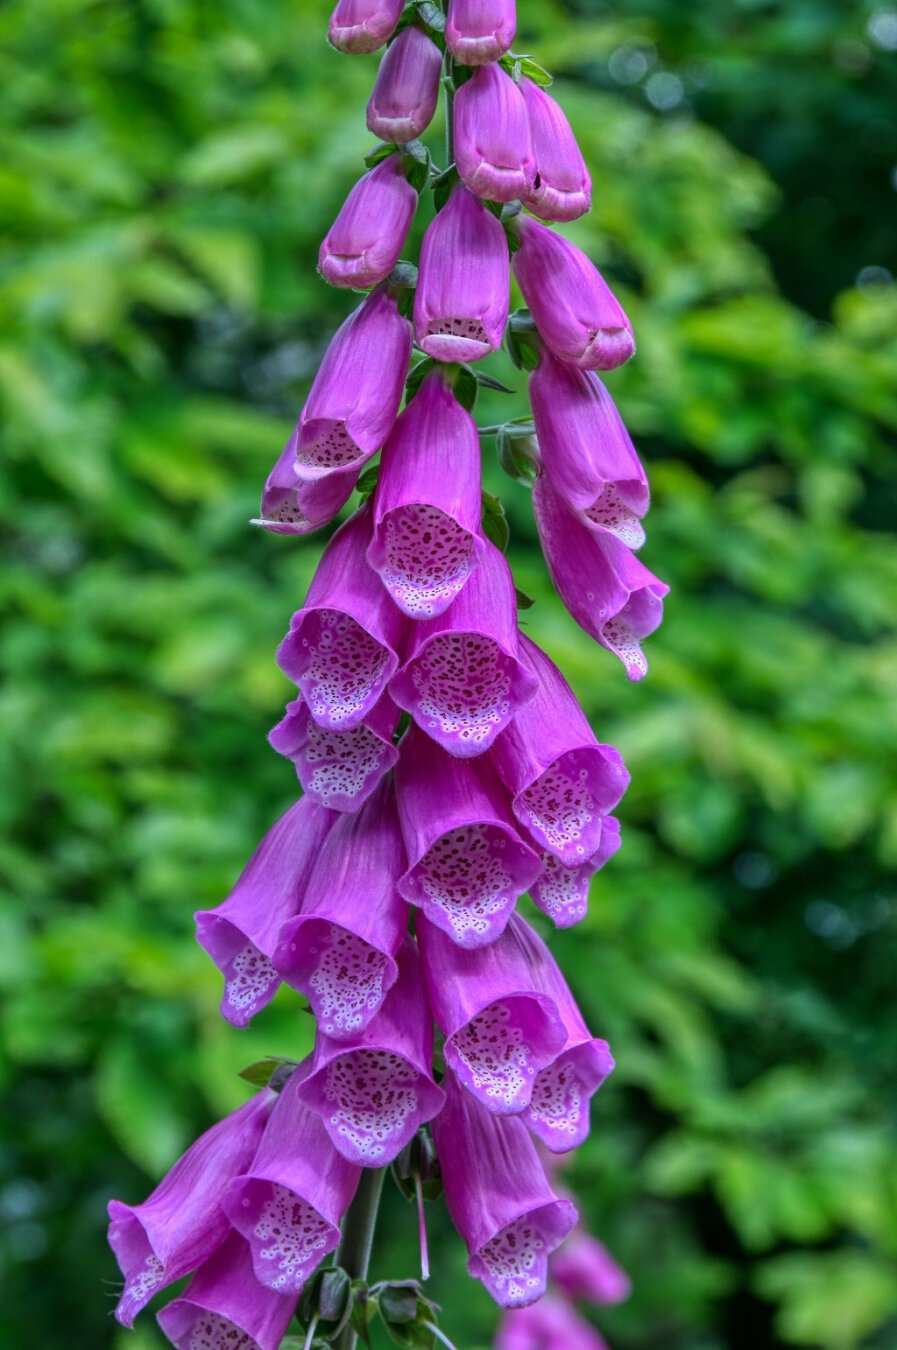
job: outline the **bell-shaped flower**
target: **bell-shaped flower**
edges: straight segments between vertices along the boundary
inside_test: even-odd
[[[460,947],[448,934],[422,917],[416,927],[433,1015],[445,1036],[444,1059],[459,1081],[486,1109],[503,1115],[517,1114],[529,1105],[537,1074],[554,1060],[568,1039],[553,998],[542,993],[537,972],[530,968],[533,950],[516,914],[494,943],[471,950]]]
[[[303,608],[293,615],[290,630],[277,651],[277,661],[284,673],[298,685],[314,720],[325,727],[345,731],[359,726],[373,710],[398,665],[397,651],[406,622],[364,557],[370,542],[371,516],[369,505],[351,516],[332,537],[322,555]]]
[[[525,1307],[508,1309],[503,1316],[495,1339],[494,1350],[608,1350],[607,1344],[597,1330],[566,1301],[548,1294],[536,1303]],[[551,1261],[551,1273],[553,1278],[557,1256]]]
[[[408,626],[402,665],[388,686],[393,698],[423,730],[452,755],[467,758],[483,754],[520,708],[536,694],[537,680],[520,658],[513,577],[502,553],[490,542],[484,540],[481,560],[446,613]]]
[[[418,950],[412,938],[407,936],[398,957],[399,975],[378,1013],[361,1033],[349,1041],[335,1041],[318,1029],[311,1073],[301,1082],[300,1097],[319,1114],[334,1147],[350,1161],[364,1167],[381,1167],[392,1161],[425,1123],[441,1111],[445,1096],[432,1077],[432,1017],[426,995]]]
[[[108,1239],[126,1282],[115,1313],[117,1320],[127,1328],[158,1290],[196,1269],[218,1248],[227,1235],[229,1224],[221,1205],[226,1186],[250,1164],[276,1096],[265,1089],[197,1139],[142,1204],[129,1205],[117,1200],[110,1201]]]
[[[375,51],[387,41],[397,25],[404,6],[404,0],[338,0],[329,22],[328,37],[331,44],[344,54],[363,54]]]
[[[421,136],[432,120],[439,98],[442,57],[438,48],[421,29],[412,23],[402,31],[389,46],[382,59],[367,109],[367,126],[372,134],[387,143],[407,143]]]
[[[398,976],[396,957],[408,926],[409,909],[396,888],[407,862],[396,810],[394,782],[388,777],[355,815],[341,815],[321,849],[305,894],[301,915],[284,925],[273,960],[283,978],[307,995],[323,1032],[333,1039],[354,1038],[369,1024]]]
[[[168,1340],[178,1350],[278,1350],[295,1311],[297,1295],[278,1292],[259,1283],[254,1274],[250,1249],[239,1233],[232,1229],[228,1237],[198,1270],[181,1295],[160,1311],[156,1320]]]
[[[462,65],[477,66],[496,61],[510,49],[516,30],[516,0],[449,0],[445,29],[446,45],[453,58]]]
[[[539,683],[535,697],[522,707],[494,744],[490,756],[511,796],[514,815],[542,849],[549,851],[569,867],[586,861],[600,845],[603,818],[618,804],[630,781],[619,752],[612,746],[598,742],[572,690],[552,660],[521,632],[519,653]]]
[[[378,163],[355,183],[321,245],[317,267],[325,280],[337,287],[364,289],[375,286],[387,277],[397,262],[417,207],[418,195],[405,174],[402,154],[394,153]]]
[[[373,532],[367,558],[400,609],[415,620],[441,615],[459,594],[487,548],[481,533],[480,447],[477,428],[469,413],[460,405],[437,368],[425,377],[419,390],[401,414],[384,448],[373,506]]]
[[[218,908],[196,912],[197,939],[223,974],[225,983],[220,1012],[234,1026],[245,1027],[256,1013],[271,1000],[281,981],[272,961],[282,925],[299,912],[307,884],[322,845],[337,816],[303,796],[267,832],[226,900]]]
[[[536,169],[526,107],[522,94],[512,78],[497,64],[480,65],[469,80],[457,90],[453,113],[455,161],[460,176],[469,189],[478,197],[501,202],[508,202],[526,196],[534,185]]]
[[[297,426],[267,478],[263,491],[259,517],[250,522],[273,533],[298,536],[310,534],[331,521],[350,497],[358,478],[359,469],[351,465],[339,470],[332,471],[311,481],[298,475],[296,470],[299,430]]]
[[[597,374],[571,367],[543,350],[539,365],[530,375],[529,389],[543,470],[562,499],[592,530],[610,532],[630,548],[639,548],[646,538],[641,521],[649,506],[650,496],[647,478],[628,433],[612,399]]]
[[[571,221],[585,214],[591,207],[591,178],[569,122],[559,103],[531,79],[523,78],[520,86],[527,110],[537,172],[534,187],[522,204],[542,219],[562,222]]]
[[[407,900],[422,909],[426,917],[463,947],[478,947],[493,942],[506,926],[518,898],[534,882],[539,870],[538,856],[518,836],[502,787],[493,767],[483,758],[469,762],[448,755],[416,727],[411,726],[402,740],[396,775],[399,812],[409,865],[398,887]]]
[[[542,871],[530,888],[530,894],[535,905],[552,920],[558,928],[567,928],[581,922],[587,913],[590,879],[618,850],[621,842],[619,822],[611,815],[601,819],[601,834],[598,848],[587,860],[572,866],[565,865],[552,853],[545,851],[541,854]]]
[[[353,812],[359,809],[397,761],[399,754],[392,741],[399,717],[399,709],[385,693],[360,725],[343,731],[320,726],[312,717],[302,696],[288,703],[283,719],[270,731],[268,739],[273,748],[293,762],[305,793],[311,800],[333,811]]]
[[[641,641],[657,629],[663,616],[663,599],[670,588],[650,572],[618,538],[603,531],[594,534],[562,500],[543,472],[533,485],[533,507],[542,548],[555,588],[572,617],[595,641],[617,655],[631,680],[640,680],[647,672],[647,662],[641,649]]]
[[[635,352],[635,343],[629,319],[609,287],[586,254],[571,242],[537,221],[522,215],[514,220],[520,244],[513,258],[514,273],[544,345],[560,360],[586,370],[608,370],[624,364]]]
[[[361,1172],[334,1149],[318,1115],[304,1104],[298,1091],[309,1066],[308,1060],[294,1071],[280,1092],[251,1166],[230,1184],[223,1205],[233,1225],[249,1243],[255,1277],[262,1285],[282,1293],[298,1294],[321,1261],[338,1246],[340,1238],[340,1222],[354,1196]]]
[[[617,1262],[605,1246],[585,1230],[579,1228],[574,1231],[555,1255],[551,1264],[552,1279],[562,1293],[572,1301],[586,1301],[598,1306],[613,1305],[626,1300],[631,1293],[632,1283],[628,1274]]]
[[[296,430],[294,470],[299,480],[337,480],[326,491],[338,495],[344,491],[349,471],[356,471],[382,446],[394,424],[402,398],[412,347],[412,326],[398,311],[396,300],[384,287],[373,292],[342,324],[330,342],[310,390]],[[322,483],[307,510],[316,510],[326,494]],[[308,501],[307,490],[299,498],[299,506]]]
[[[446,1105],[431,1127],[440,1163],[447,1209],[469,1252],[468,1270],[503,1308],[525,1306],[545,1294],[549,1257],[577,1222],[577,1211],[570,1199],[559,1197],[553,1190],[529,1134],[519,1117],[502,1117],[488,1111],[448,1072],[444,1080]]]
[[[508,316],[510,285],[510,263],[506,236],[500,221],[460,183],[426,230],[421,248],[419,274],[414,303],[414,325],[417,344],[429,355],[441,361],[462,363],[479,360],[500,346]]]

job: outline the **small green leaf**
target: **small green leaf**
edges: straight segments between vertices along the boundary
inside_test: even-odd
[[[486,536],[500,551],[505,552],[509,543],[510,533],[505,513],[500,499],[492,494],[482,491],[482,514],[481,521],[483,530]]]
[[[496,439],[496,449],[500,466],[509,477],[527,486],[531,486],[538,474],[540,465],[540,458],[538,442],[536,438],[534,423],[506,424],[499,428]]]
[[[429,185],[431,174],[431,159],[429,151],[419,139],[402,145],[403,167],[406,178],[419,194]]]
[[[456,167],[452,164],[432,181],[432,188],[435,208],[438,213],[444,207],[453,189],[460,180]]]
[[[535,604],[534,600],[521,590],[515,587],[515,592],[518,609],[528,610]]]
[[[427,357],[416,364],[410,371],[406,381],[406,398],[409,403],[417,393],[426,374],[438,364],[433,358]]]
[[[375,491],[379,475],[379,464],[366,468],[357,481],[356,489],[364,503]]]
[[[476,401],[478,389],[478,383],[476,374],[469,366],[461,365],[455,367],[453,389],[456,399],[469,412],[473,411]]]
[[[516,391],[510,388],[494,377],[483,371],[477,369],[473,371],[477,383],[480,387],[487,388],[495,391],[513,395]]]
[[[399,146],[393,143],[380,143],[375,149],[365,156],[364,163],[368,168],[372,168],[400,150]]]
[[[540,65],[527,56],[517,58],[520,74],[527,78],[540,87],[549,88],[553,82],[553,76]]]
[[[271,1056],[255,1062],[251,1064],[239,1072],[239,1077],[254,1086],[261,1087],[268,1086],[277,1071],[281,1069],[292,1071],[296,1066],[296,1061]],[[280,1086],[284,1086],[281,1081]]]
[[[417,9],[420,18],[425,25],[434,32],[441,33],[445,31],[445,16],[439,5],[430,0],[418,0]]]

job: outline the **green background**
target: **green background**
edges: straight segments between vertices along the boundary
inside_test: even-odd
[[[649,468],[654,496],[644,560],[674,587],[642,686],[581,634],[550,594],[525,490],[488,466],[511,520],[518,584],[536,600],[525,622],[569,673],[601,736],[620,745],[634,780],[621,811],[625,848],[595,883],[588,922],[553,941],[596,1031],[610,1038],[620,1066],[594,1105],[592,1137],[568,1172],[592,1225],[634,1276],[633,1299],[598,1319],[615,1350],[897,1347],[897,1018],[893,993],[897,915],[897,577],[895,441],[897,426],[897,202],[897,15],[882,6],[824,0],[635,0],[570,4],[522,0],[518,45],[553,71],[595,177],[595,210],[568,231],[604,268],[634,319],[639,356],[607,379]],[[321,541],[273,538],[246,526],[330,334],[354,301],[316,278],[315,250],[370,146],[362,114],[377,58],[342,58],[325,45],[326,6],[317,0],[15,0],[0,9],[0,396],[3,430],[2,842],[0,1147],[1,1346],[49,1349],[158,1346],[151,1317],[129,1336],[111,1321],[117,1273],[104,1245],[105,1198],[139,1199],[195,1133],[244,1097],[236,1070],[265,1053],[302,1053],[312,1024],[288,989],[242,1034],[218,1018],[219,978],[192,940],[192,910],[221,900],[261,833],[296,794],[292,770],[264,742],[289,692],[272,656],[313,570]],[[496,1319],[443,1218],[433,1214],[434,1293],[458,1350],[487,1346]],[[377,1274],[414,1274],[413,1216],[396,1194],[388,1200]],[[518,394],[480,399],[484,423],[524,410],[524,379],[499,358],[491,366]]]

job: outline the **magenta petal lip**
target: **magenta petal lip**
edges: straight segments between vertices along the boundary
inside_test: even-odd
[[[617,852],[621,843],[619,822],[611,815],[602,820],[601,838],[597,850],[583,862],[570,866],[563,863],[552,853],[546,850],[541,856],[542,872],[529,889],[533,902],[559,928],[567,928],[581,922],[587,912],[591,877]]]
[[[525,1113],[526,1124],[550,1152],[563,1153],[578,1147],[588,1136],[590,1127],[589,1104],[591,1098],[616,1066],[606,1042],[595,1037],[573,1042],[537,1075]]]
[[[368,54],[382,46],[392,34],[401,16],[404,0],[339,0],[329,20],[328,39],[333,46],[345,54]]]
[[[268,740],[276,751],[293,762],[306,796],[319,805],[333,811],[351,814],[359,809],[398,760],[398,751],[392,740],[400,711],[388,696],[383,696],[360,725],[349,730],[339,731],[321,726],[313,719],[302,697],[288,703],[283,719],[269,733]]]
[[[446,46],[454,59],[461,64],[472,66],[495,62],[511,47],[516,31],[516,0],[450,0],[445,27]]]

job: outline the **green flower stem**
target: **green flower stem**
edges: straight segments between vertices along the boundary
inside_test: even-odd
[[[368,1271],[379,1206],[386,1168],[375,1169],[365,1168],[362,1173],[358,1189],[345,1218],[341,1242],[336,1255],[336,1264],[346,1270],[352,1280],[366,1279]],[[355,1350],[357,1339],[355,1331],[348,1325],[341,1334],[337,1346],[337,1350]]]

